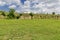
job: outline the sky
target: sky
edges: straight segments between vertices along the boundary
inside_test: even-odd
[[[0,10],[9,11],[10,8],[14,8],[16,11],[17,12],[27,12],[30,13],[28,12],[41,13],[52,13],[53,12],[60,13],[60,0],[0,0]]]

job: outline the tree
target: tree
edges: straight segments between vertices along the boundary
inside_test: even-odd
[[[8,16],[10,19],[16,18],[15,17],[14,12],[15,14],[15,9],[10,9]]]
[[[21,18],[22,14],[23,13],[19,14]]]
[[[52,12],[52,18],[55,18],[55,12]]]
[[[52,15],[55,15],[55,12],[52,12]]]
[[[33,19],[33,14],[32,13],[28,14],[32,17],[30,18]]]
[[[1,15],[6,16],[4,11],[2,11]]]

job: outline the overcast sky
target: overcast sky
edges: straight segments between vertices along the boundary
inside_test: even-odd
[[[0,10],[4,10],[7,11],[11,8],[13,8],[18,12],[34,12],[37,13],[35,12],[40,13],[42,12],[43,13],[48,13],[46,12],[50,13],[53,12],[60,13],[60,0],[0,0]]]

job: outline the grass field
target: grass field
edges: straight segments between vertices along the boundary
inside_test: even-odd
[[[16,19],[12,20],[14,19],[10,20],[2,19],[0,21],[0,40],[60,40],[60,20],[56,20],[52,19],[48,20],[50,19],[38,19],[40,20],[37,19],[33,20],[35,19],[31,20],[18,20]]]

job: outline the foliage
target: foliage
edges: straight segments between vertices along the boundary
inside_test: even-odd
[[[22,12],[21,14],[18,15],[22,16]]]
[[[33,13],[28,14],[33,17]]]
[[[28,14],[25,14],[25,15],[24,19],[26,17],[28,20],[29,18],[28,17],[30,17],[32,19],[59,19],[60,17],[60,13],[59,15],[57,14],[56,16],[55,12],[52,12],[52,15],[48,13],[47,14],[41,13],[39,15],[37,14],[33,14],[32,12]],[[10,9],[9,12],[4,11],[0,11],[0,17],[2,15],[9,19],[18,19],[23,15],[24,17],[24,13],[20,13],[20,14],[15,12],[15,9]]]
[[[1,15],[6,16],[4,11],[2,11]]]
[[[55,15],[55,12],[52,12],[52,15]]]
[[[33,13],[28,14],[32,17],[30,18],[33,19]]]
[[[14,12],[15,14],[15,10],[14,9],[10,9],[8,16],[10,19],[14,19],[15,17]]]

